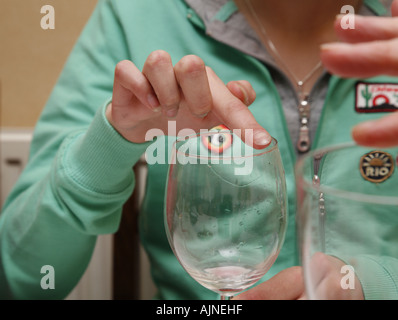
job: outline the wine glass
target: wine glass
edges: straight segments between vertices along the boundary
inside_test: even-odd
[[[308,299],[330,300],[343,299],[398,299],[398,173],[396,168],[398,149],[365,148],[350,142],[314,151],[300,159],[296,167],[298,203],[298,217],[299,238],[306,291]]]
[[[256,283],[269,269],[277,258],[284,239],[287,221],[287,207],[285,177],[277,142],[274,138],[270,145],[263,149],[257,150],[242,142],[238,135],[228,130],[216,130],[178,139],[173,145],[173,155],[168,174],[165,213],[165,223],[166,231],[171,248],[182,266],[197,282],[220,295],[221,300],[226,300]]]

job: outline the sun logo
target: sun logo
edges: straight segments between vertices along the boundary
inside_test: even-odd
[[[381,151],[373,151],[368,153],[361,157],[360,162],[360,170],[362,177],[368,181],[375,183],[380,183],[388,179],[392,174],[394,170],[394,160],[392,156],[388,153]]]

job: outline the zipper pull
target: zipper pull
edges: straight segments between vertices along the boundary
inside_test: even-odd
[[[299,137],[297,143],[297,148],[299,152],[304,153],[310,150],[311,141],[310,143],[309,126],[308,128],[309,119],[310,105],[308,101],[308,96],[305,96],[301,101],[298,107],[300,119],[300,126]]]
[[[325,251],[326,244],[325,233],[326,215],[325,200],[323,192],[319,192],[318,202],[319,218],[319,237],[321,249],[322,252],[326,252]],[[313,182],[314,186],[319,187],[320,187],[320,179],[316,171],[315,174],[313,178]]]

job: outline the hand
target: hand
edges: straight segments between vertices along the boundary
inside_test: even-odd
[[[358,278],[355,275],[354,279],[350,279],[352,287],[344,288],[342,283],[346,282],[344,278],[346,274],[345,270],[342,274],[342,269],[346,264],[341,260],[317,251],[311,258],[309,267],[311,274],[311,281],[313,286],[311,289],[313,292],[314,298],[318,300],[363,300],[364,298],[361,284]]]
[[[234,300],[300,300],[305,299],[304,284],[302,271],[302,267],[291,267],[280,272],[268,280],[234,297]]]
[[[320,300],[324,299],[333,300],[360,300],[364,298],[360,281],[355,276],[354,284],[354,288],[343,289],[341,283],[345,274],[340,272],[345,264],[344,262],[334,257],[318,252],[312,258],[310,262],[311,280],[314,285],[311,289],[315,298]],[[301,267],[291,267],[280,272],[270,279],[236,296],[234,299],[239,300],[302,300],[307,299],[303,277],[303,272]]]
[[[193,129],[196,133],[203,129],[209,129],[220,124],[224,124],[231,129],[242,129],[242,140],[253,139],[255,147],[264,147],[270,143],[272,137],[257,122],[247,107],[255,100],[255,93],[248,81],[233,81],[226,85],[220,80],[212,69],[206,66],[199,57],[191,55],[183,57],[174,67],[168,52],[159,50],[149,54],[141,73],[131,61],[121,61],[116,65],[112,102],[108,107],[106,114],[109,121],[120,134],[128,140],[137,143],[143,143],[148,130],[156,128],[167,134],[168,120],[175,119],[178,133],[181,129]],[[245,133],[245,129],[254,129],[252,130]]]
[[[336,34],[346,43],[336,43],[326,44],[321,47],[321,58],[326,68],[331,72],[343,77],[369,77],[379,75],[385,75],[398,76],[398,0],[394,0],[391,9],[393,17],[367,17],[355,16],[355,29],[351,29],[343,30],[340,25],[341,18],[336,19],[335,26]],[[379,147],[385,147],[398,146],[398,111],[379,120],[364,122],[354,127],[352,132],[353,138],[360,145]]]

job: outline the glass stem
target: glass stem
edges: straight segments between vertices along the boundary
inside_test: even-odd
[[[220,295],[220,300],[231,300],[232,296],[228,295]]]

